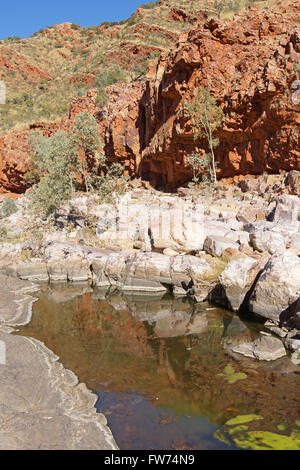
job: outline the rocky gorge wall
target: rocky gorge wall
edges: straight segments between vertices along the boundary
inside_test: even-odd
[[[118,161],[124,165],[126,175],[142,177],[156,187],[166,187],[171,190],[191,179],[191,171],[186,165],[186,156],[195,150],[201,154],[208,149],[204,141],[194,141],[191,123],[184,109],[184,104],[193,100],[200,85],[208,88],[225,114],[222,126],[216,133],[221,143],[216,150],[218,179],[248,174],[257,175],[264,172],[278,173],[282,170],[300,170],[300,149],[299,140],[300,106],[293,98],[292,84],[299,79],[300,46],[299,13],[298,2],[290,1],[279,3],[280,7],[276,13],[253,6],[230,22],[201,18],[196,28],[182,34],[176,47],[151,62],[146,80],[114,85],[108,88],[109,104],[101,110],[96,104],[96,91],[90,90],[86,96],[74,99],[71,104],[69,114],[54,123],[36,123],[22,131],[12,131],[0,138],[0,186],[5,190],[20,193],[27,188],[23,178],[30,165],[27,137],[30,129],[40,129],[44,135],[51,135],[58,129],[68,130],[74,116],[84,110],[89,110],[97,119],[105,151],[111,161]]]
[[[297,65],[300,59],[300,33],[285,14],[299,16],[299,6],[292,2],[288,9],[272,15],[253,6],[248,13],[230,24],[213,19],[198,26],[195,30],[182,34],[178,45],[154,67],[150,72],[142,102],[144,129],[141,145],[142,153],[141,175],[157,184],[176,185],[187,180],[191,175],[185,166],[187,154],[195,150],[200,152],[208,150],[204,142],[194,142],[191,125],[184,111],[184,102],[193,100],[200,85],[208,88],[215,97],[225,116],[222,127],[216,134],[220,141],[216,154],[219,178],[266,172],[276,173],[281,170],[300,169],[299,125],[300,121],[300,105],[293,103],[291,85],[299,76]]]

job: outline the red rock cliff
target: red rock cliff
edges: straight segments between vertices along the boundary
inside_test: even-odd
[[[190,179],[192,172],[185,166],[187,153],[207,150],[205,142],[194,141],[191,124],[184,110],[184,103],[194,98],[200,85],[207,87],[222,108],[225,116],[223,124],[216,134],[221,142],[215,153],[218,164],[218,178],[266,172],[275,173],[281,170],[300,169],[300,145],[299,140],[300,118],[300,105],[293,103],[291,85],[300,78],[300,30],[294,27],[300,19],[298,2],[281,2],[277,14],[253,7],[239,16],[232,22],[223,22],[215,19],[207,20],[203,17],[196,28],[187,33],[182,34],[176,47],[151,63],[146,82],[113,85],[107,90],[111,100],[105,109],[99,109],[95,103],[95,93],[91,90],[86,96],[75,99],[71,105],[69,115],[52,124],[41,123],[33,124],[30,128],[39,128],[46,135],[52,135],[59,127],[68,130],[73,118],[77,113],[87,109],[96,116],[106,153],[111,161],[119,161],[125,165],[125,173],[131,176],[141,176],[156,186],[165,186],[172,189]],[[26,141],[29,129],[22,132],[13,131],[0,139],[0,185],[7,190],[22,192],[26,187],[22,176],[28,168],[28,149]]]
[[[219,163],[218,177],[227,177],[239,174],[258,174],[265,171],[275,173],[281,170],[300,169],[300,105],[293,103],[291,85],[299,76],[300,52],[300,30],[293,28],[294,21],[286,20],[285,11],[272,15],[256,8],[251,8],[246,15],[232,23],[210,20],[181,37],[178,46],[159,61],[150,72],[142,100],[140,121],[144,127],[140,129],[141,141],[141,175],[159,185],[175,186],[191,178],[186,164],[186,155],[197,148],[207,150],[204,142],[194,142],[191,125],[183,109],[184,100],[191,101],[201,85],[208,88],[224,111],[225,119],[222,127],[217,133],[220,143],[215,155]],[[300,16],[298,2],[289,3],[290,20]]]

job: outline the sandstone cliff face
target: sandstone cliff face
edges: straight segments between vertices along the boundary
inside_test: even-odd
[[[163,53],[159,60],[151,60],[146,81],[138,81],[127,84],[116,84],[107,89],[110,99],[108,105],[102,110],[95,105],[96,93],[92,90],[84,97],[76,98],[71,104],[69,114],[54,123],[38,123],[31,125],[31,129],[39,128],[45,135],[52,135],[58,128],[68,130],[75,114],[87,109],[97,118],[106,153],[111,161],[119,161],[124,164],[126,175],[143,177],[155,186],[162,186],[172,189],[192,178],[190,170],[186,165],[186,155],[194,151],[203,152],[207,150],[205,141],[194,141],[191,124],[184,110],[184,102],[193,100],[200,85],[208,88],[222,108],[225,116],[222,126],[217,132],[220,144],[216,151],[219,178],[266,172],[277,173],[281,170],[300,169],[300,105],[293,103],[291,87],[295,80],[299,80],[300,46],[300,29],[294,26],[300,23],[299,2],[289,1],[279,5],[278,12],[272,13],[256,7],[251,8],[231,22],[224,22],[214,19],[207,20],[203,15],[195,29],[181,35],[177,44],[169,53]],[[26,141],[29,129],[23,132],[13,131],[0,139],[0,185],[7,190],[22,192],[26,187],[23,178],[24,172],[28,170],[28,149]]]
[[[290,18],[285,17],[285,12],[271,15],[255,8],[250,9],[247,15],[230,24],[215,20],[210,20],[191,31],[181,36],[178,46],[162,58],[149,74],[141,108],[143,128],[141,132],[141,161],[140,174],[157,185],[175,186],[191,177],[185,165],[187,153],[197,150],[207,150],[204,142],[194,142],[190,122],[184,112],[183,103],[193,99],[200,85],[207,87],[217,100],[226,115],[223,125],[217,134],[221,143],[215,154],[219,164],[218,177],[227,177],[239,174],[258,174],[264,171],[275,172],[281,170],[300,169],[300,145],[299,140],[300,106],[292,102],[291,84],[300,77],[296,64],[300,62],[300,31],[292,27],[293,21],[299,14],[298,3],[289,4]]]

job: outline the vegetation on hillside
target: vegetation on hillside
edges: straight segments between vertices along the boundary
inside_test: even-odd
[[[32,169],[27,175],[27,179],[37,183],[30,192],[31,208],[35,213],[45,218],[57,211],[61,205],[73,197],[76,190],[84,188],[87,193],[91,191],[97,192],[103,201],[110,198],[114,192],[124,189],[126,181],[123,177],[123,167],[119,164],[107,165],[106,158],[102,152],[102,145],[98,135],[96,119],[87,112],[81,112],[76,118],[69,134],[64,131],[58,131],[52,136],[48,138],[41,135],[39,131],[33,131],[29,137],[29,141],[32,151]]]
[[[83,95],[89,87],[98,87],[99,91],[98,105],[106,105],[105,78],[115,74],[117,69],[121,72],[117,80],[124,81],[142,79],[147,70],[148,60],[159,56],[161,52],[169,50],[177,40],[178,34],[194,27],[197,22],[197,12],[205,10],[209,15],[231,18],[234,13],[254,2],[254,0],[170,0],[166,2],[149,2],[141,5],[138,13],[120,22],[102,22],[101,24],[85,28],[72,23],[50,26],[35,33],[30,38],[24,39],[13,37],[2,40],[0,44],[0,55],[4,60],[5,66],[0,66],[0,79],[5,81],[7,88],[7,104],[0,106],[0,132],[5,132],[10,128],[30,122],[54,120],[68,111],[69,104],[74,97]],[[175,7],[183,11],[186,17],[180,22],[172,12]],[[263,0],[267,7],[271,7],[278,0]],[[107,85],[112,82],[108,78]]]

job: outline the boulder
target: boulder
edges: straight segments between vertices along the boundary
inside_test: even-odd
[[[300,171],[295,170],[291,170],[287,175],[285,183],[289,186],[290,190],[293,194],[300,195]]]
[[[300,259],[292,252],[288,251],[282,254],[275,254],[270,258],[258,280],[249,300],[249,310],[262,317],[276,321],[280,321],[285,320],[290,308],[292,304],[296,303],[300,295]]]
[[[236,216],[238,221],[245,223],[251,222],[255,222],[257,220],[266,220],[265,213],[262,209],[249,206],[243,207],[245,208],[240,209]]]
[[[244,356],[254,358],[260,360],[270,361],[275,360],[286,355],[286,351],[280,339],[275,337],[271,336],[262,335],[257,339],[252,342],[242,342],[239,344],[232,347],[231,350],[236,353],[241,354]]]
[[[207,236],[204,243],[204,251],[210,255],[219,257],[222,256],[223,251],[229,248],[237,249],[238,251],[239,247],[239,244],[227,238],[219,236]]]
[[[267,252],[271,254],[284,252],[286,248],[285,239],[280,233],[271,231],[266,231],[260,230],[250,234],[250,245],[256,250],[260,252]]]
[[[218,279],[224,290],[225,296],[225,307],[228,307],[234,311],[238,311],[243,303],[247,294],[255,281],[264,264],[263,260],[259,261],[250,257],[230,261]]]
[[[299,354],[300,352],[300,337],[298,338],[285,338],[284,341],[285,346],[292,351],[293,351]]]
[[[277,197],[275,201],[276,201],[276,205],[274,209],[269,218],[269,220],[275,222],[280,225],[291,224],[295,226],[299,227],[300,202],[299,196],[291,195],[284,194]]]
[[[257,179],[252,178],[248,178],[239,182],[239,187],[241,188],[242,192],[255,192],[259,191],[260,183],[261,182]]]
[[[288,244],[288,248],[293,251],[295,252],[295,254],[299,256],[300,254],[300,233],[296,233],[298,234],[293,234],[290,238]]]

